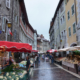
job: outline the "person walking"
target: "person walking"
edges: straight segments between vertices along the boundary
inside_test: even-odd
[[[54,58],[52,54],[51,57],[52,55],[51,60],[52,65],[54,61]]]
[[[26,64],[27,76],[28,76],[27,80],[30,80],[29,69],[30,71],[31,64],[29,58],[29,56],[27,56],[26,59],[27,63]]]

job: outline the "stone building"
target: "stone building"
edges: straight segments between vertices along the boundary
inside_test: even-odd
[[[44,38],[44,36],[43,35],[39,35],[37,38],[37,48],[40,54],[41,53],[46,53],[48,49],[49,51],[50,48],[50,44],[48,40]]]
[[[49,31],[50,37],[50,41],[51,47],[55,49],[59,49],[62,48],[67,47],[67,40],[66,36],[67,38],[66,29],[66,25],[65,12],[65,1],[64,0],[60,0],[56,10],[55,13],[54,17],[53,17],[51,22]]]
[[[26,9],[25,5],[24,0],[23,0],[18,1],[20,2],[19,11],[20,9],[19,13],[20,12],[19,18],[20,22],[19,29],[20,27],[19,32],[19,42],[28,43],[33,46],[31,47],[34,47],[34,30],[32,26],[30,24],[28,20],[27,12]]]
[[[32,45],[33,48],[34,46],[34,30],[30,23],[29,23],[26,9],[25,5],[24,0],[0,0],[0,40],[12,41],[17,42],[30,43],[28,44]],[[7,23],[10,22],[11,22],[11,26],[12,27],[8,28]],[[12,33],[12,35],[9,34],[9,29]]]
[[[0,40],[13,41],[14,41],[18,42],[19,40],[19,33],[18,35],[19,31],[19,1],[17,0],[12,1],[14,0],[0,0],[0,5],[1,3],[0,8],[0,29],[1,33],[0,36]],[[10,22],[11,22],[11,26],[12,27],[8,28],[7,23]],[[9,31],[10,29],[13,35],[11,36],[9,33]]]
[[[25,5],[24,0],[0,0],[0,40],[6,41],[10,41],[17,42],[27,43],[33,46],[31,47],[34,49],[34,34],[35,32],[33,28],[29,22],[26,9]],[[9,26],[6,24],[11,23],[11,27],[7,27]],[[9,33],[12,32],[12,34]],[[38,39],[35,40],[36,42],[37,40]]]
[[[37,32],[38,31],[34,30],[34,50],[37,50]]]

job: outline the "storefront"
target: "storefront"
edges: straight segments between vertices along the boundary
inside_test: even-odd
[[[22,52],[28,53],[28,54],[32,52],[32,46],[28,44],[25,43],[18,43],[18,42],[8,42],[8,41],[0,41],[0,51],[1,53],[0,53],[0,71],[1,71],[2,68],[2,74],[0,74],[0,80],[3,80],[4,79],[12,80],[13,79],[14,80],[15,79],[15,80],[18,80],[21,79],[22,80],[24,78],[24,75],[26,75],[27,72],[24,71],[23,69],[21,69],[21,67],[19,66],[19,63],[17,63],[15,62],[14,53],[16,53],[17,54],[19,52],[19,53],[22,53]],[[4,66],[5,65],[5,62],[4,61],[6,60],[4,58],[7,57],[7,54],[9,54],[10,51],[12,55],[14,60],[14,63],[10,66],[11,68],[7,68],[7,67],[9,67],[9,66],[6,66],[6,68]],[[3,70],[2,67],[4,67]],[[21,74],[19,75],[20,72]],[[2,59],[4,60],[2,61]],[[22,74],[23,76],[21,76]],[[18,72],[16,73],[16,72]],[[5,74],[5,73],[7,73]],[[9,57],[9,56],[8,56]],[[1,73],[1,72],[0,72]],[[14,74],[13,74],[14,73]],[[13,77],[12,76],[13,76]]]

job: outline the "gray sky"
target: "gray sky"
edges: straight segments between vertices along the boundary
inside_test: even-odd
[[[52,18],[53,17],[57,6],[59,2],[59,0],[24,0],[25,2],[26,7],[29,21],[33,28],[37,30],[38,34],[43,34],[46,39],[49,39],[49,34],[50,22]]]

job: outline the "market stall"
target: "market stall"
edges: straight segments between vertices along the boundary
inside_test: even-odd
[[[3,54],[4,56],[0,55],[2,59],[6,55],[4,54],[5,52],[10,52],[11,51],[14,54],[14,52],[28,52],[28,53],[31,53],[32,50],[32,46],[28,44],[25,43],[18,43],[18,42],[0,41],[0,51],[3,52]],[[5,80],[5,79],[12,80],[12,79],[19,80],[22,78],[22,80],[23,80],[23,78],[24,76],[20,77],[22,75],[27,73],[25,73],[25,71],[23,71],[23,69],[22,70],[20,65],[14,61],[14,63],[11,65],[10,66],[6,66],[6,68],[4,68],[2,71],[3,73],[0,76],[2,76],[2,78],[0,77],[0,80],[3,80],[3,79]],[[9,72],[9,75],[7,76],[7,73],[6,72]],[[17,74],[14,75],[14,74],[11,74],[16,72]],[[0,67],[2,67],[2,64],[0,65]],[[19,73],[21,73],[20,75],[18,75]],[[1,71],[1,68],[0,68]],[[6,76],[5,73],[6,73]],[[11,72],[13,72],[11,73]],[[13,75],[11,76],[11,75]],[[2,62],[2,61],[1,61]],[[17,75],[17,76],[16,76]],[[13,77],[12,77],[13,76]]]
[[[80,59],[76,57],[76,50],[79,50],[77,48],[73,47],[70,47],[62,49],[62,51],[68,51],[68,53],[65,58],[62,59],[62,66],[66,69],[75,73],[78,73],[78,59]],[[61,51],[60,49],[59,51]],[[78,54],[77,56],[79,56]],[[79,51],[79,53],[80,53],[80,52]]]

